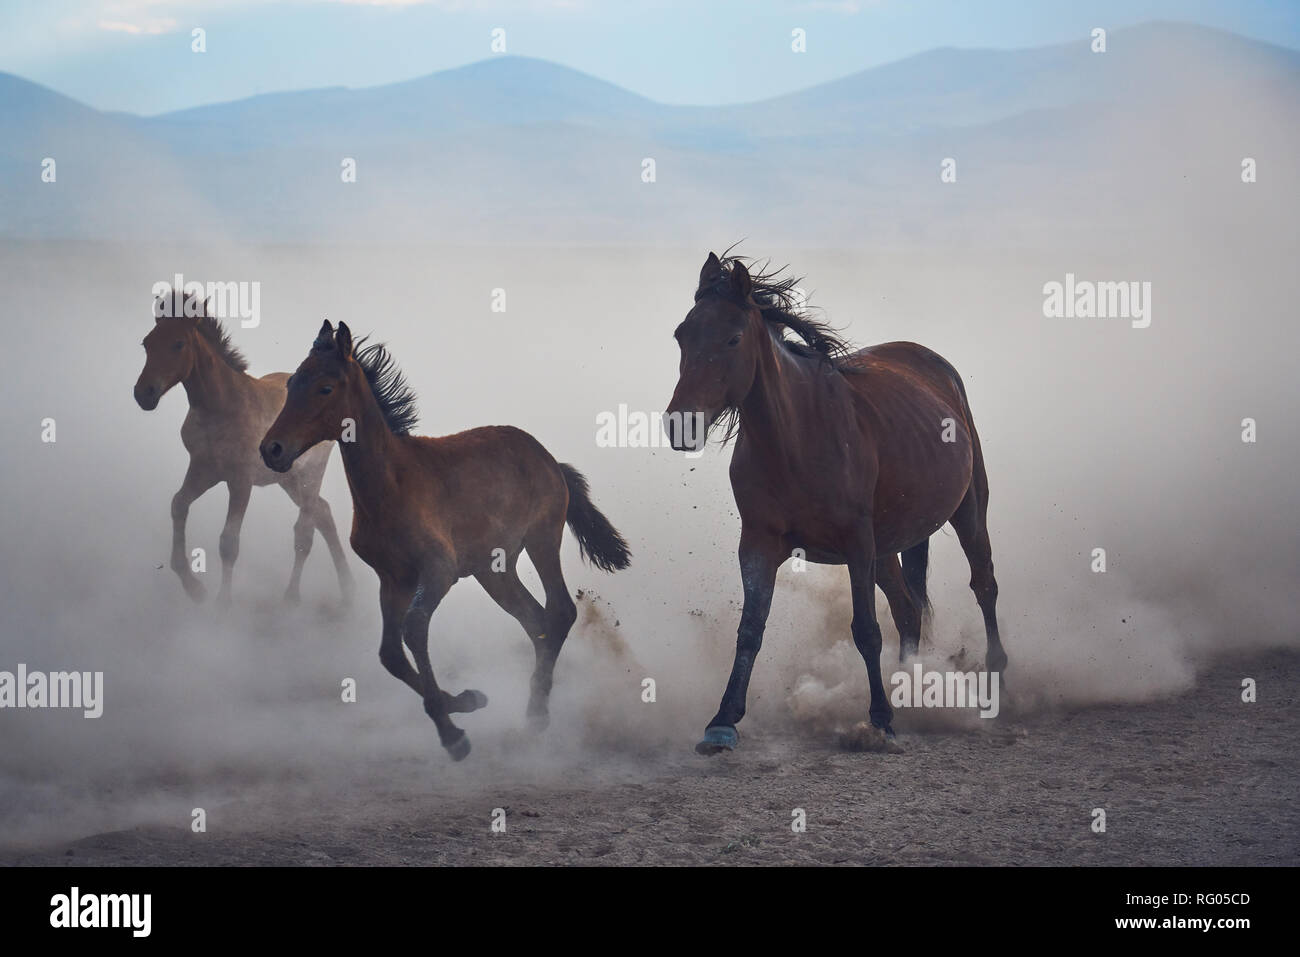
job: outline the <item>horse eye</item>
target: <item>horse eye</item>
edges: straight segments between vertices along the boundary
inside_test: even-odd
[[[173,351],[180,351],[184,345],[184,340],[173,343]]]
[[[327,386],[322,387],[319,391],[319,394],[324,395],[329,395],[332,391],[332,386]]]
[[[736,346],[740,342],[741,338],[741,334],[738,333],[729,340],[728,343],[729,346]]]

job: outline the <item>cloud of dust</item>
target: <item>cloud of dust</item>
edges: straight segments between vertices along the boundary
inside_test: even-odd
[[[1105,189],[1164,162],[1156,133],[1118,118],[1113,150],[1086,149],[1067,187],[1021,195],[1007,182],[995,201],[1020,223],[1014,234],[987,234],[978,212],[957,219],[951,242],[850,249],[785,248],[779,230],[738,215],[672,248],[249,247],[206,237],[191,244],[8,243],[0,272],[10,323],[24,332],[21,361],[11,361],[0,421],[7,471],[0,511],[3,569],[0,668],[103,670],[106,708],[98,721],[51,710],[0,713],[0,844],[59,839],[147,822],[186,828],[193,806],[220,810],[263,793],[329,799],[368,789],[449,793],[562,783],[578,775],[634,781],[689,753],[725,685],[741,603],[735,552],[739,529],[726,472],[729,449],[689,460],[665,448],[599,448],[595,417],[618,408],[661,411],[677,378],[672,329],[690,307],[695,276],[706,253],[748,235],[743,252],[792,263],[827,316],[859,344],[911,338],[945,355],[965,377],[991,480],[990,525],[1010,688],[1020,709],[1143,701],[1188,690],[1205,656],[1295,644],[1299,430],[1293,411],[1294,304],[1300,300],[1294,196],[1264,182],[1245,188],[1229,173],[1194,202],[1167,188],[1127,211]],[[130,398],[150,320],[150,286],[179,272],[188,278],[262,281],[262,326],[231,331],[257,374],[295,368],[325,317],[387,342],[419,394],[424,435],[504,422],[524,428],[590,478],[594,500],[633,545],[632,568],[610,577],[584,566],[566,533],[565,572],[582,611],[558,665],[549,731],[533,735],[523,719],[533,652],[522,631],[469,580],[454,588],[432,621],[430,651],[442,687],[485,690],[489,708],[457,719],[475,747],[466,763],[450,763],[416,697],[380,667],[377,581],[354,555],[358,602],[342,611],[323,543],[310,556],[299,610],[279,601],[292,561],[293,506],[278,488],[253,491],[230,610],[189,604],[169,569],[169,501],[186,468],[178,433],[186,398],[179,388],[147,415]],[[816,733],[866,717],[866,672],[851,642],[845,569],[783,570],[750,694],[746,732],[796,722]],[[923,659],[934,667],[983,659],[984,633],[956,537],[945,529],[933,541]],[[1151,281],[1155,311],[1148,329],[1122,321],[1044,318],[1042,285],[1069,274],[1100,281]],[[215,489],[190,510],[190,545],[206,547],[214,582],[225,489]],[[341,529],[349,528],[350,496],[335,453],[323,489]],[[979,726],[978,719],[905,715],[899,726],[915,732]],[[1268,127],[1272,103],[1237,103],[1239,128]],[[886,675],[893,670],[898,641],[882,598]],[[1258,421],[1259,442],[1240,441],[1244,417]],[[57,420],[57,443],[40,442],[40,421]],[[342,679],[357,680],[358,702],[341,702]],[[507,312],[489,310],[494,288],[508,290]],[[1106,573],[1090,570],[1092,549],[1106,549]],[[645,679],[655,680],[655,702],[642,700]],[[1030,169],[1037,186],[1054,172]]]

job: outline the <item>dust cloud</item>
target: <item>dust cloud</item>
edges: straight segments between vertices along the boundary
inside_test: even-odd
[[[685,223],[676,246],[257,246],[200,235],[189,243],[6,242],[0,260],[6,319],[3,486],[0,669],[104,671],[105,713],[5,711],[0,759],[0,844],[47,841],[149,822],[187,828],[195,806],[213,815],[262,794],[311,798],[432,788],[473,791],[574,779],[635,780],[696,741],[725,685],[739,609],[738,525],[727,477],[728,449],[689,459],[666,448],[600,448],[596,416],[619,408],[656,414],[670,399],[678,361],[671,331],[687,310],[704,255],[748,236],[739,252],[793,264],[817,305],[859,345],[906,338],[936,349],[964,375],[992,486],[989,521],[1015,712],[1145,700],[1185,692],[1209,658],[1296,644],[1300,436],[1294,410],[1295,303],[1300,302],[1294,198],[1260,182],[1243,198],[1233,175],[1194,203],[1167,190],[1133,211],[1104,191],[1127,171],[1150,172],[1157,133],[1131,131],[1141,148],[1118,158],[1091,144],[1079,162],[1105,166],[1095,194],[1077,184],[1052,191],[1050,170],[1036,169],[1029,199],[1005,192],[998,229],[973,212],[943,241],[895,241],[859,248],[790,247],[761,217]],[[594,500],[633,546],[632,568],[611,577],[584,566],[566,533],[565,573],[582,611],[557,668],[550,730],[535,736],[523,719],[533,652],[521,629],[469,580],[454,588],[432,621],[430,650],[442,687],[482,689],[490,706],[459,719],[475,749],[462,765],[448,761],[416,696],[380,667],[377,579],[352,555],[358,601],[340,609],[327,551],[318,539],[307,566],[300,609],[280,602],[292,562],[294,508],[279,488],[255,489],[246,520],[231,609],[191,605],[169,569],[169,501],[187,465],[178,430],[187,404],[180,388],[147,414],[131,400],[151,319],[151,287],[179,272],[194,280],[261,282],[261,325],[230,330],[256,375],[297,366],[324,317],[386,342],[420,396],[422,435],[497,423],[521,426],[589,478]],[[795,723],[818,735],[866,716],[866,674],[851,641],[845,569],[782,570],[742,732]],[[946,529],[934,538],[922,659],[936,665],[982,660],[984,633],[956,537]],[[1121,320],[1045,318],[1042,287],[1069,274],[1095,281],[1150,281],[1153,293],[1149,328]],[[213,577],[226,494],[219,487],[191,508],[189,545],[206,548]],[[900,715],[905,736],[1017,720],[1014,712],[992,721]],[[349,493],[335,452],[323,488],[342,530],[349,527]],[[898,641],[882,598],[886,675]],[[1258,442],[1242,442],[1242,419],[1257,421]],[[355,678],[359,700],[343,704],[339,688]],[[41,442],[43,419],[57,421],[57,442]],[[490,310],[494,288],[508,291],[506,312]],[[1090,570],[1094,548],[1106,549],[1106,573]],[[656,701],[643,701],[644,679],[655,680]]]

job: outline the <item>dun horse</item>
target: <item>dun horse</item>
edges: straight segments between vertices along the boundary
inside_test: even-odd
[[[987,637],[986,667],[999,672],[1007,665],[994,613],[997,593],[986,521],[988,486],[980,445],[961,377],[945,359],[915,343],[893,342],[852,352],[826,325],[810,317],[794,300],[794,279],[773,273],[751,276],[740,258],[710,254],[701,272],[694,306],[674,333],[680,347],[680,375],[665,423],[674,449],[699,450],[710,428],[722,420],[728,437],[737,436],[729,474],[742,523],[739,557],[744,596],[734,664],[720,707],[695,750],[705,755],[735,748],[753,663],[760,649],[778,568],[797,547],[813,562],[848,565],[853,606],[852,637],[868,669],[871,723],[892,737],[892,711],[881,679],[881,635],[875,612],[874,585],[884,590],[901,637],[900,660],[918,650],[930,536],[947,522],[954,528],[971,567],[970,584],[983,614]]]
[[[437,438],[410,435],[416,420],[413,394],[382,344],[363,346],[341,322],[337,332],[325,321],[310,353],[291,378],[284,407],[260,445],[267,466],[282,472],[319,443],[337,440],[354,501],[353,550],[379,574],[382,623],[380,658],[385,667],[419,694],[444,746],[456,761],[469,755],[470,740],[448,715],[474,711],[486,705],[483,693],[469,689],[453,696],[438,687],[427,651],[430,617],[455,581],[472,575],[501,607],[519,621],[534,645],[535,663],[527,712],[535,726],[545,727],[555,662],[577,614],[561,571],[560,546],[566,520],[587,560],[609,572],[627,567],[630,557],[626,542],[591,502],[586,481],[573,467],[558,463],[534,437],[514,427],[485,427]],[[547,601],[543,607],[519,580],[515,563],[525,549],[541,579]],[[416,660],[413,669],[402,645]]]
[[[155,301],[155,326],[143,340],[147,360],[133,391],[137,402],[146,412],[156,408],[162,396],[179,382],[187,391],[190,407],[180,432],[191,459],[181,487],[171,501],[173,536],[171,564],[192,600],[203,601],[207,588],[192,571],[186,547],[186,521],[191,504],[213,486],[225,481],[229,492],[228,514],[219,541],[222,571],[219,601],[230,601],[232,570],[239,551],[240,530],[253,486],[280,484],[300,510],[294,529],[295,560],[285,598],[292,603],[300,599],[300,577],[316,531],[320,531],[331,552],[345,602],[351,597],[353,582],[328,504],[318,493],[330,453],[327,447],[302,460],[291,472],[278,474],[267,469],[258,457],[258,441],[283,403],[288,373],[272,373],[256,379],[246,373],[247,362],[231,343],[217,318],[208,315],[206,302],[176,289]]]

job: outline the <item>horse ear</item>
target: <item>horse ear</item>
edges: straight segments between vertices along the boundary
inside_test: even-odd
[[[334,329],[328,320],[324,320],[317,337],[312,346],[313,350],[326,350],[334,348]]]
[[[710,252],[701,270],[699,280],[699,289],[706,289],[721,280],[723,272],[720,260],[715,253]]]
[[[740,260],[732,261],[730,272],[730,284],[733,292],[739,300],[743,302],[748,298],[752,288],[752,282],[747,270]]]
[[[338,350],[340,357],[345,359],[353,356],[353,349],[354,345],[352,335],[350,330],[344,322],[340,322],[335,339],[335,344]]]

